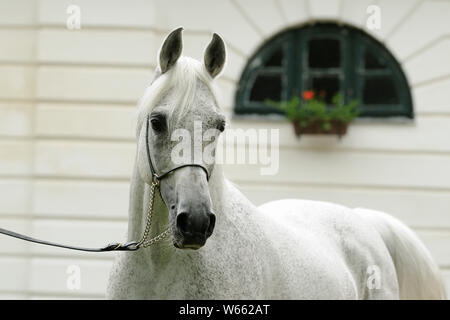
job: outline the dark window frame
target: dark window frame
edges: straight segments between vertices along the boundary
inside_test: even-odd
[[[359,117],[393,117],[414,118],[411,95],[409,85],[400,65],[385,47],[371,36],[360,30],[350,26],[325,23],[319,23],[312,25],[288,30],[271,38],[251,57],[241,76],[237,90],[234,110],[236,115],[243,115],[256,114],[260,115],[275,114],[282,114],[282,112],[264,102],[248,101],[255,80],[258,75],[266,73],[281,74],[282,82],[282,90],[281,94],[282,100],[288,99],[294,95],[310,89],[307,82],[311,80],[311,73],[324,74],[333,72],[340,76],[340,91],[347,102],[354,98],[362,103],[363,83],[363,76],[373,77],[384,74],[392,76],[399,102],[398,104],[361,105],[362,112]],[[341,60],[341,66],[337,69],[311,70],[308,66],[308,40],[322,37],[340,40]],[[364,50],[368,50],[376,57],[380,57],[386,64],[387,70],[364,70]],[[284,53],[281,67],[270,67],[264,68],[264,63],[281,47]]]

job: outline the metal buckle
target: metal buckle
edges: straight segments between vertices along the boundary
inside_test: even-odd
[[[160,179],[160,178],[157,173],[153,173],[152,175],[152,179],[151,182],[154,183],[156,181],[159,185]]]

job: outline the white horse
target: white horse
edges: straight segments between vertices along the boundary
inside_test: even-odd
[[[160,192],[156,192],[153,221],[149,232],[150,236],[156,236],[169,227],[170,236],[153,246],[135,251],[118,253],[110,275],[107,297],[120,299],[376,299],[445,299],[445,293],[438,269],[429,252],[408,227],[387,214],[365,209],[351,209],[331,203],[300,200],[279,200],[256,207],[231,183],[225,179],[219,166],[209,163],[202,163],[198,166],[181,167],[166,176],[160,183]],[[203,63],[182,56],[182,27],[168,34],[160,50],[158,66],[155,79],[145,93],[140,103],[137,131],[137,151],[130,193],[128,241],[141,239],[146,223],[146,209],[150,199],[152,175],[147,156],[149,151],[156,172],[165,172],[175,167],[170,155],[177,141],[170,140],[173,129],[184,128],[192,131],[196,120],[201,120],[203,131],[217,127],[215,141],[224,127],[224,119],[217,102],[213,80],[222,71],[225,61],[225,45],[216,33],[206,50]]]

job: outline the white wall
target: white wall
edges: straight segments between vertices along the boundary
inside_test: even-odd
[[[414,122],[360,121],[352,125],[348,134],[341,141],[324,137],[304,137],[296,139],[289,124],[282,122],[233,120],[234,127],[281,128],[281,170],[277,176],[260,176],[254,166],[227,166],[227,173],[255,203],[286,197],[326,200],[352,206],[362,206],[388,211],[415,228],[441,266],[450,289],[450,101],[450,40],[450,1],[277,0],[268,1],[208,0],[177,1],[173,0],[76,0],[18,0],[14,1],[0,0],[0,226],[52,240],[88,246],[103,245],[105,241],[122,239],[126,228],[129,180],[134,154],[134,120],[136,102],[151,79],[159,46],[166,33],[177,26],[184,26],[185,54],[199,59],[213,32],[221,34],[228,44],[228,65],[219,83],[222,93],[221,103],[226,113],[231,115],[236,84],[248,58],[267,37],[289,26],[319,19],[340,21],[364,28],[367,4],[375,3],[382,8],[382,29],[372,34],[385,44],[402,64],[411,85],[416,118]],[[0,298],[102,298],[112,259],[112,254],[86,254],[28,244],[0,236]],[[82,28],[79,32],[66,29],[66,9],[70,3],[80,5]],[[82,288],[74,292],[66,288],[67,267],[73,264],[80,265],[82,274]]]

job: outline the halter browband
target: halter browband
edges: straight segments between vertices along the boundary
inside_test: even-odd
[[[209,175],[210,177],[208,170],[203,166],[199,164],[191,163],[193,164],[184,164],[173,168],[159,175],[157,174],[152,162],[149,148],[149,144],[148,140],[149,136],[149,122],[150,117],[148,114],[146,121],[146,149],[147,157],[149,165],[152,175],[152,181],[154,177],[155,178],[160,181],[166,177],[171,173],[179,169],[186,167],[198,167],[202,169],[205,173],[206,175],[207,181],[209,181]]]
[[[112,243],[100,248],[90,248],[66,245],[34,238],[5,229],[0,228],[0,233],[26,241],[50,246],[64,248],[74,250],[90,252],[97,252],[120,251],[135,251],[140,248],[141,242],[132,241],[124,243]],[[199,164],[186,164],[175,167],[162,174],[158,175],[153,165],[151,158],[148,140],[149,132],[149,116],[147,116],[146,131],[146,149],[147,157],[149,165],[152,175],[152,183],[155,178],[158,182],[166,177],[171,173],[179,169],[186,167],[198,167],[202,169],[206,174],[207,181],[209,178],[209,173],[207,169],[203,166]]]

